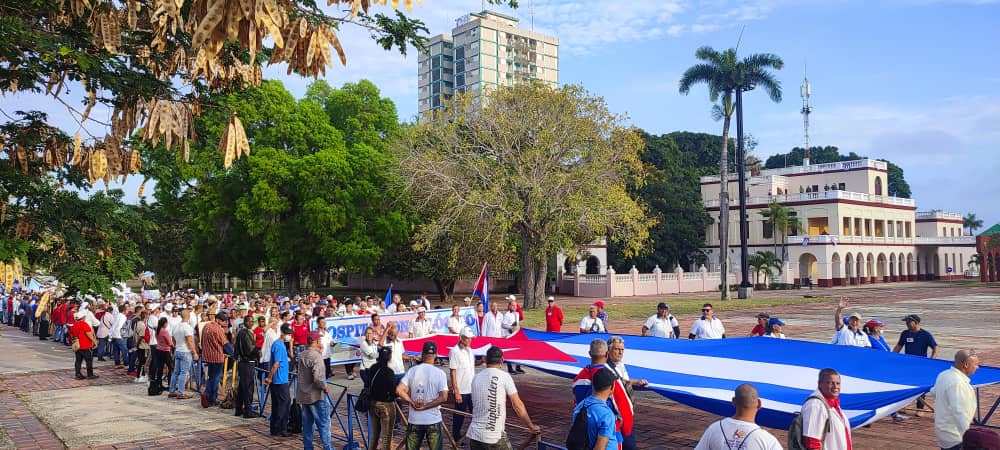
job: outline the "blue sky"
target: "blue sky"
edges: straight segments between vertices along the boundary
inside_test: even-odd
[[[740,53],[772,52],[782,57],[787,65],[777,74],[785,90],[784,102],[775,105],[760,91],[746,96],[745,129],[760,140],[756,153],[761,159],[803,143],[798,88],[807,62],[812,89],[811,144],[839,146],[841,150],[891,160],[904,168],[920,210],[939,209],[963,213],[974,212],[989,226],[1000,221],[1000,155],[1000,21],[1000,0],[800,1],[762,0],[739,2],[724,0],[635,0],[628,2],[553,0],[533,0],[535,29],[560,38],[560,82],[581,84],[606,99],[612,111],[628,114],[629,122],[657,134],[680,130],[721,133],[721,123],[710,120],[710,105],[704,87],[697,87],[686,97],[677,93],[678,78],[695,60],[694,51],[704,44],[723,49],[735,45],[744,26]],[[326,80],[335,86],[367,77],[395,102],[402,119],[412,118],[416,112],[416,53],[405,57],[381,50],[359,29],[345,29],[342,34],[349,66],[329,68]],[[424,0],[411,14],[427,23],[432,35],[450,31],[457,16],[482,9],[479,0]],[[19,108],[44,108],[72,134],[77,129],[55,103],[24,96],[4,99]],[[286,76],[284,66],[266,69],[265,76],[280,79],[298,97],[312,80]],[[520,0],[520,10],[500,10],[522,18],[522,26],[529,26],[529,0]],[[125,185],[126,194],[134,199],[136,180]]]

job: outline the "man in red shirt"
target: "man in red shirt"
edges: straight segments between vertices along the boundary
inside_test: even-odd
[[[75,352],[75,375],[77,379],[95,379],[99,377],[93,373],[93,350],[97,340],[92,328],[84,319],[85,312],[77,312],[74,317],[76,321],[69,330],[70,339],[78,341],[79,345],[79,349]],[[86,362],[87,375],[85,378],[81,372],[81,366],[84,361]]]
[[[765,329],[770,317],[768,313],[760,313],[756,316],[757,320],[757,323],[751,331],[749,336],[763,336],[765,333]]]
[[[546,318],[546,332],[560,332],[564,319],[563,313],[560,307],[555,304],[555,300],[553,296],[547,297],[548,306],[545,312]]]
[[[255,346],[258,351],[262,349],[264,340],[264,336],[266,325],[266,317],[262,316],[257,318],[257,326],[253,328],[253,332],[255,339]]]

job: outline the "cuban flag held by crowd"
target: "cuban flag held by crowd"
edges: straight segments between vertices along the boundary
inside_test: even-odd
[[[795,340],[757,337],[694,341],[623,335],[626,347],[624,358],[630,377],[649,380],[648,389],[683,404],[722,416],[734,414],[731,402],[735,388],[742,383],[753,383],[760,393],[762,408],[757,416],[757,424],[779,429],[787,429],[804,400],[817,388],[818,370],[829,367],[836,369],[841,375],[841,405],[853,428],[868,424],[899,410],[932,388],[938,374],[951,366],[951,361],[918,357],[868,349]],[[569,334],[524,330],[524,339],[542,342],[571,357],[575,362],[509,358],[514,362],[567,378],[575,378],[589,362],[589,344],[594,338],[608,339],[608,334]],[[979,386],[1000,383],[1000,368],[982,366],[971,378],[972,386]]]
[[[479,298],[484,307],[484,311],[489,311],[489,285],[488,266],[485,262],[484,265],[473,292],[474,296]]]

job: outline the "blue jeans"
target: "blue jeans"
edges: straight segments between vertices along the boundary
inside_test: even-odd
[[[107,338],[98,338],[98,344],[97,357],[102,360],[103,358],[110,355],[108,343],[109,339]]]
[[[127,361],[127,350],[126,343],[125,339],[119,338],[111,338],[111,355],[114,361],[114,365],[124,365]]]
[[[306,450],[313,450],[313,429],[315,424],[316,430],[319,434],[323,450],[334,450],[331,443],[330,424],[330,417],[329,404],[325,397],[321,400],[311,404],[302,404],[302,428],[303,448]]]
[[[215,403],[217,400],[218,391],[220,386],[221,378],[223,370],[223,363],[208,363],[208,381],[205,388],[205,392],[207,399],[210,403]]]
[[[199,389],[203,386],[204,371],[204,367],[200,363],[200,359],[191,361],[191,374],[192,380]]]
[[[179,394],[184,394],[184,386],[191,364],[193,357],[191,352],[184,352],[176,351],[174,357],[174,370],[170,379],[169,392]]]
[[[55,328],[52,338],[54,343],[55,342],[60,342],[61,340],[63,329],[63,325],[56,325]]]

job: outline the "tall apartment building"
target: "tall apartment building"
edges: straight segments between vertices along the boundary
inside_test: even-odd
[[[824,164],[810,164],[761,171],[757,176],[747,176],[748,254],[769,250],[787,254],[786,266],[777,278],[802,284],[811,277],[818,286],[838,286],[870,283],[961,278],[972,272],[970,264],[976,251],[975,237],[963,234],[963,215],[939,210],[918,212],[914,199],[893,197],[888,190],[888,168],[886,162],[870,159],[862,159]],[[719,203],[720,177],[708,176],[700,179],[703,203],[714,222],[706,230],[705,250],[711,270],[718,270],[720,208]],[[800,228],[791,230],[788,236],[774,235],[773,229],[760,213],[772,202],[786,206],[800,222]],[[740,257],[739,234],[738,186],[734,175],[730,181],[730,267],[738,271]]]
[[[477,98],[486,90],[500,86],[512,86],[516,83],[531,80],[539,80],[556,87],[558,83],[558,39],[518,27],[518,19],[507,15],[489,11],[465,15],[457,20],[451,33],[434,36],[429,41],[427,52],[421,52],[418,61],[418,114],[423,119],[429,112],[442,107],[444,101],[456,93],[470,92]]]

